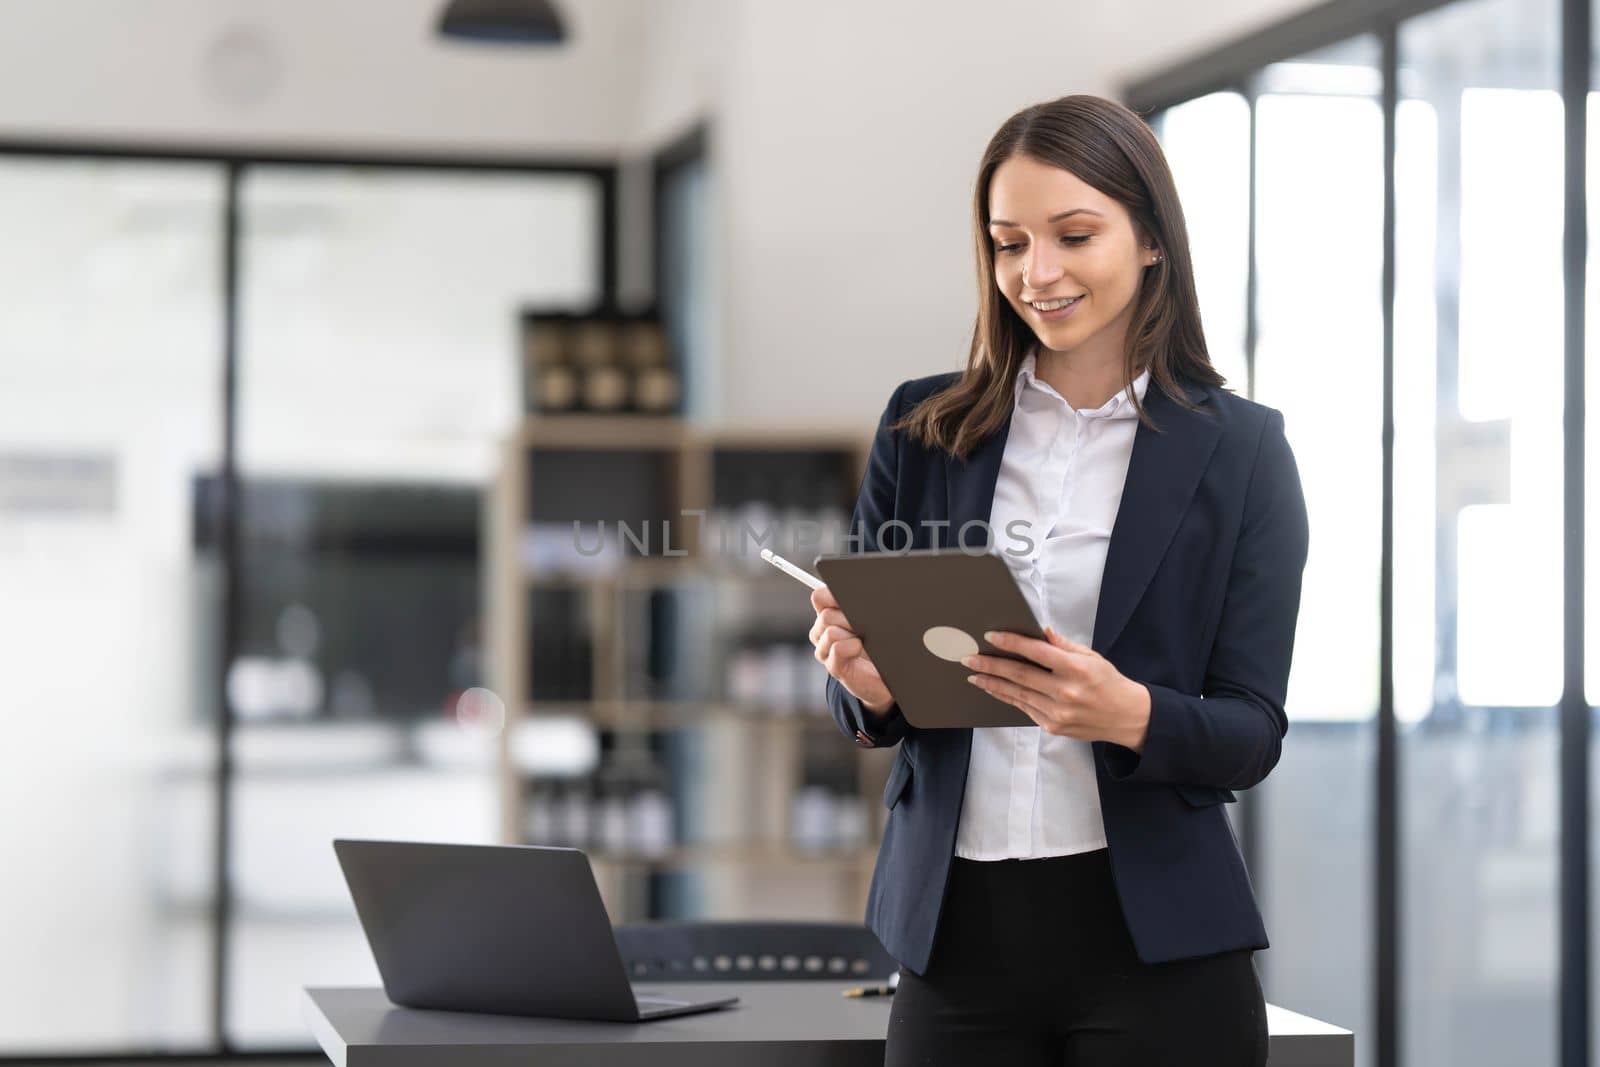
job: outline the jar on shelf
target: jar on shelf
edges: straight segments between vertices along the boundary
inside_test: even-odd
[[[804,481],[797,477],[787,477],[781,482],[775,503],[777,519],[774,550],[801,565],[808,566],[818,547],[821,531],[811,526],[814,516],[807,504],[807,491]]]
[[[838,479],[826,476],[815,483],[809,511],[810,518],[821,531],[821,554],[841,554],[849,550],[845,541],[850,517],[850,511],[842,505]]]
[[[794,691],[794,702],[798,711],[804,714],[826,716],[830,714],[825,702],[825,688],[828,675],[826,667],[816,659],[814,648],[808,641],[789,645],[789,673]]]
[[[677,408],[681,395],[681,386],[678,374],[669,367],[657,366],[636,369],[632,372],[631,395],[633,407],[639,411],[649,413],[670,413]]]
[[[799,695],[796,684],[796,673],[793,669],[792,646],[786,643],[775,642],[768,645],[762,654],[763,671],[762,702],[767,710],[780,714],[789,713],[798,701]]]
[[[727,699],[741,709],[761,702],[765,697],[767,661],[762,649],[746,641],[731,652],[726,661],[727,675],[725,689]]]
[[[563,382],[572,383],[572,398],[576,397],[575,378],[572,373],[568,323],[563,316],[541,317],[530,315],[523,318],[521,339],[524,410],[528,412],[558,410],[570,406],[572,400],[562,401]]]
[[[835,823],[837,848],[848,850],[856,850],[865,847],[869,841],[869,811],[867,800],[858,793],[842,793],[835,793]]]
[[[652,319],[641,319],[626,324],[622,329],[622,338],[620,346],[623,361],[627,366],[637,369],[666,366],[670,364],[670,348],[665,330],[659,321]]]
[[[527,787],[524,805],[523,842],[533,845],[550,845],[556,843],[555,814],[553,804],[554,792],[549,783],[535,779]]]
[[[708,510],[701,527],[700,542],[710,569],[723,574],[732,568],[733,556],[737,546],[737,518],[733,509],[718,503]]]
[[[793,798],[791,806],[791,844],[798,852],[812,853],[826,851],[834,847],[835,839],[836,805],[833,791],[821,784],[808,784],[800,788]]]
[[[580,367],[616,366],[619,362],[617,328],[613,322],[598,318],[581,320],[573,329],[573,361]]]
[[[627,838],[629,851],[648,857],[660,857],[670,851],[674,844],[675,813],[669,789],[668,775],[665,768],[652,756],[642,768],[628,803],[627,824]]]
[[[554,843],[569,847],[584,848],[591,847],[593,814],[589,785],[584,779],[571,779],[561,783],[554,804]]]
[[[756,574],[770,566],[759,556],[762,545],[771,546],[780,553],[781,535],[774,505],[758,479],[749,481],[749,489],[742,497],[732,516],[734,528],[730,533],[729,551],[735,562],[735,568]]]
[[[525,356],[535,365],[556,365],[570,362],[571,353],[569,348],[570,334],[568,324],[560,318],[534,318],[526,322],[524,329]]]
[[[566,366],[551,366],[542,368],[536,372],[536,410],[543,412],[558,412],[569,411],[578,406],[580,391],[579,378],[571,368]]]
[[[587,410],[595,412],[616,412],[624,409],[628,401],[628,383],[626,373],[618,367],[606,365],[586,367],[582,372],[580,388],[583,405]]]
[[[625,773],[613,763],[602,767],[596,776],[593,824],[591,838],[596,851],[612,854],[628,852],[627,809],[630,799],[631,785]]]

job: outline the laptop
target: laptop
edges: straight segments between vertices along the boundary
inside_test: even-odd
[[[640,1022],[712,1010],[737,1003],[737,995],[690,1001],[631,984],[585,852],[567,847],[446,844],[342,839],[332,842],[389,1000],[406,1007],[624,1022]]]

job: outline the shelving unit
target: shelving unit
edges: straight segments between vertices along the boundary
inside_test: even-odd
[[[857,748],[840,734],[823,701],[824,670],[811,657],[807,635],[813,616],[804,587],[759,560],[761,543],[805,563],[815,551],[836,551],[864,470],[870,438],[857,432],[792,431],[747,427],[708,430],[659,416],[531,415],[507,438],[487,508],[488,683],[507,706],[501,758],[502,838],[513,843],[584,843],[527,839],[531,781],[516,756],[518,734],[550,718],[580,719],[596,732],[603,751],[628,759],[649,753],[665,766],[676,831],[669,847],[616,852],[586,844],[612,918],[765,917],[860,919],[883,822],[880,798],[891,756]],[[859,834],[831,848],[811,848],[792,834],[800,789],[817,769],[833,780],[848,781]],[[819,543],[794,553],[790,533],[811,520]],[[692,876],[696,888],[663,890],[660,880]]]

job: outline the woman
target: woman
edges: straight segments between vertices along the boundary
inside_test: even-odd
[[[869,895],[866,921],[901,965],[887,1036],[887,1064],[968,1064],[1000,1054],[1007,1064],[1264,1065],[1268,1051],[1263,998],[1252,955],[1269,944],[1223,804],[1263,779],[1276,763],[1287,724],[1284,704],[1308,542],[1306,508],[1281,413],[1223,390],[1202,334],[1182,211],[1160,147],[1140,117],[1108,99],[1076,94],[1025,109],[1006,121],[985,150],[974,194],[979,310],[966,370],[906,381],[894,390],[876,432],[851,529],[865,551],[939,547],[998,551],[1046,630],[1047,641],[1000,633],[990,641],[1031,663],[980,655],[967,659],[971,683],[1027,714],[1037,726],[919,730],[909,724],[831,594],[815,591],[814,655],[828,668],[827,698],[840,727],[860,745],[900,745],[883,796],[890,813]]]

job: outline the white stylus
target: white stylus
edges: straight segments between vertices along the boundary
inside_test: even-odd
[[[763,548],[760,553],[760,557],[792,577],[814,589],[825,588],[827,584],[769,549]]]

